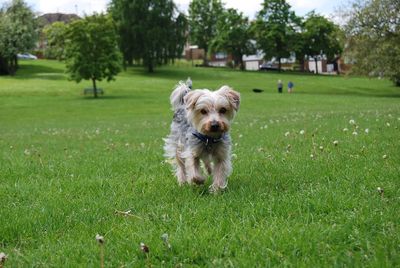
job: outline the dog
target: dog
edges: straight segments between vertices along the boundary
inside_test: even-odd
[[[232,173],[231,156],[231,138],[229,132],[231,123],[239,109],[240,101],[240,94],[228,86],[223,86],[214,92],[207,89],[200,89],[192,90],[181,81],[173,91],[170,97],[170,100],[174,114],[170,129],[170,134],[164,139],[165,143],[164,148],[166,158],[170,160],[174,168],[175,174],[180,185],[187,183],[192,184],[204,184],[206,177],[202,172],[201,163],[202,162],[207,173],[212,176],[213,180],[212,184],[209,188],[210,192],[217,192],[227,187],[227,177]]]

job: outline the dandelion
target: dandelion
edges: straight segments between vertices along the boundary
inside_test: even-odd
[[[304,135],[305,133],[305,131],[304,130],[300,130],[299,134],[300,132],[300,135]]]
[[[5,253],[1,252],[0,253],[0,267],[3,267],[3,265],[8,257]]]
[[[104,244],[105,241],[103,236],[102,236],[98,234],[96,234],[95,239],[96,237],[96,241],[100,244]]]
[[[347,132],[348,130],[348,128],[344,128],[343,131],[343,132]]]
[[[287,132],[285,132],[284,136],[287,137],[291,134],[290,133],[288,130]]]
[[[104,244],[105,242],[104,237],[98,234],[96,234],[95,239],[96,237],[96,241],[99,243],[100,249],[100,264],[101,268],[105,267],[104,266]]]
[[[334,143],[333,144],[336,146],[340,143],[336,140],[332,142]]]
[[[377,187],[377,190],[379,194],[383,197],[384,192],[383,188],[379,187]]]
[[[349,120],[349,124],[354,125],[355,124],[355,120],[354,119],[350,119],[352,120]]]
[[[142,242],[140,244],[140,250],[144,253],[146,254],[149,253],[149,247]]]
[[[314,158],[314,154],[310,154],[310,158],[314,159],[312,158]]]
[[[169,242],[169,237],[167,233],[165,233],[161,236],[161,240],[162,239],[165,246],[169,249],[171,249],[171,246]]]
[[[369,133],[369,129],[367,127],[365,130],[366,135],[367,134]]]
[[[383,159],[387,159],[388,157],[386,154],[382,156]]]
[[[323,146],[319,146],[319,148],[322,152],[324,149],[324,147]]]
[[[354,132],[353,130],[352,135],[357,136],[358,134],[355,130]]]

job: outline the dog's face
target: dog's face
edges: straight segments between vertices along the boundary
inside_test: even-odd
[[[231,122],[239,108],[240,100],[240,94],[227,86],[223,86],[219,90],[212,92],[206,89],[190,91],[185,97],[184,100],[186,106],[188,119],[193,125],[197,131],[205,135],[213,137],[219,137],[224,133],[229,131]]]

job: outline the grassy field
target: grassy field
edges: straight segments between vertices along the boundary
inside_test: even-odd
[[[307,75],[247,72],[198,68],[182,65],[161,68],[151,75],[138,68],[130,68],[111,83],[100,83],[106,94],[98,100],[82,96],[82,89],[91,85],[88,81],[78,84],[66,80],[62,63],[41,60],[24,62],[16,77],[0,77],[0,251],[9,255],[4,267],[100,267],[100,248],[95,239],[96,233],[105,236],[104,257],[105,267],[254,267],[282,266],[305,267],[347,267],[400,267],[400,90],[386,80],[351,77],[331,77]],[[176,83],[191,76],[196,88],[217,88],[226,83],[242,93],[241,107],[232,129],[235,157],[233,163],[234,168],[227,191],[218,195],[210,195],[207,190],[208,185],[179,187],[162,155],[163,138],[168,134],[172,113],[169,106],[169,94]],[[278,79],[295,83],[294,94],[276,94],[276,83]],[[149,253],[144,255],[139,246],[142,241],[149,247]],[[160,238],[168,233],[170,248]],[[262,94],[252,93],[253,88],[265,89]],[[129,211],[129,217],[115,211]]]

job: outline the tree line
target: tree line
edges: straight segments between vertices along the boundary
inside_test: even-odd
[[[102,66],[108,80],[121,68],[135,64],[142,64],[151,72],[158,66],[172,62],[181,56],[186,42],[197,45],[205,51],[204,65],[208,64],[208,55],[213,52],[225,52],[232,55],[234,67],[244,69],[242,57],[262,50],[267,61],[275,57],[281,69],[281,59],[286,58],[294,53],[302,66],[305,59],[314,58],[317,64],[317,58],[324,56],[331,61],[344,54],[352,60],[355,72],[371,75],[389,76],[396,84],[400,85],[400,68],[398,64],[400,53],[400,35],[399,31],[400,19],[399,0],[353,0],[342,14],[344,25],[338,25],[321,15],[311,11],[305,17],[297,16],[286,0],[265,0],[253,21],[236,9],[226,8],[221,0],[192,0],[189,5],[188,16],[179,11],[173,0],[111,0],[106,14],[97,14],[83,18],[84,23],[74,22],[70,24],[55,23],[46,27],[43,31],[47,39],[48,50],[57,59],[65,59],[72,78],[78,80],[85,72],[72,64],[88,66],[82,62],[82,58],[94,62],[96,67]],[[17,53],[32,49],[39,33],[34,14],[22,0],[13,0],[0,9],[0,74],[14,74],[18,67]],[[87,42],[89,32],[94,35],[91,39],[93,43],[92,50],[106,51],[111,57],[103,57],[93,51],[84,52],[84,46],[80,47],[75,43]],[[107,30],[103,27],[100,34],[94,30],[97,22],[108,26]],[[87,53],[86,57],[78,57],[79,53]],[[102,64],[105,60],[114,62],[108,64]],[[103,50],[102,46],[114,51]],[[90,78],[99,76],[102,72]]]

